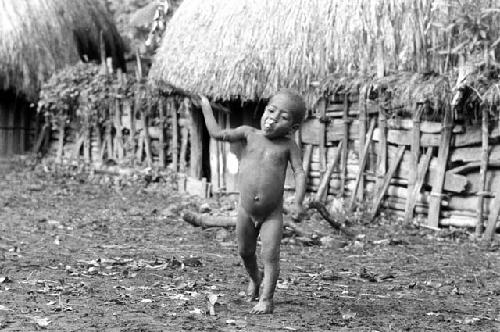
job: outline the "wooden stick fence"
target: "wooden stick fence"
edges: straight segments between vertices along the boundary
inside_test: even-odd
[[[431,227],[436,228],[440,225],[483,227],[485,216],[490,216],[483,238],[491,238],[491,228],[496,229],[500,212],[500,193],[495,193],[491,190],[500,184],[500,173],[491,169],[500,167],[500,146],[492,146],[487,143],[500,138],[498,120],[488,119],[487,106],[482,106],[482,127],[465,123],[454,123],[452,106],[446,106],[442,123],[426,119],[424,115],[433,113],[429,103],[416,104],[408,118],[386,116],[391,110],[383,110],[374,102],[358,100],[352,103],[349,95],[357,93],[349,92],[323,98],[328,102],[320,108],[319,118],[309,118],[303,125],[301,134],[304,150],[304,168],[308,177],[307,190],[315,193],[315,200],[323,200],[326,192],[328,202],[337,198],[346,198],[346,211],[354,211],[356,199],[362,199],[372,216],[376,215],[380,206],[400,216],[407,223],[411,222],[415,215],[420,216]],[[341,165],[337,171],[331,167],[340,155]],[[365,200],[364,195],[372,197],[373,201]],[[370,150],[375,151],[375,156],[371,155]],[[329,165],[325,173],[324,164]],[[358,95],[367,97],[365,92]],[[422,148],[426,152],[421,156]],[[491,130],[491,123],[496,124]],[[370,122],[368,130],[365,125]],[[325,113],[328,119],[322,118]],[[339,142],[343,143],[337,148]]]
[[[390,116],[390,111],[367,99],[367,92],[349,91],[343,93],[324,97],[318,107],[318,117],[307,119],[301,129],[301,140],[303,148],[303,167],[308,178],[307,190],[315,193],[315,200],[347,199],[346,211],[355,211],[357,200],[364,203],[374,218],[381,207],[393,212],[409,224],[415,216],[426,219],[429,227],[444,225],[476,227],[478,237],[482,234],[484,220],[489,222],[482,238],[491,239],[497,224],[500,211],[500,192],[495,191],[500,184],[500,146],[494,144],[500,137],[498,118],[489,119],[487,106],[481,106],[481,126],[458,122],[454,123],[452,108],[447,105],[442,123],[425,117],[431,111],[428,103],[415,105],[411,116],[406,118]],[[51,131],[48,121],[41,127],[35,148],[40,149],[51,141],[56,145],[55,158],[58,162],[83,162],[87,164],[113,161],[119,164],[142,165],[163,168],[169,166],[175,171],[188,172],[188,158],[191,176],[201,180],[202,123],[198,112],[190,112],[190,102],[172,97],[147,101],[139,91],[131,97],[114,99],[104,113],[104,122],[92,123],[88,116],[82,116],[77,130],[61,121],[56,131]],[[230,149],[226,143],[211,142],[209,148],[217,154],[210,160],[214,189],[224,190],[230,180],[226,156]],[[220,111],[217,115],[221,126],[229,128],[229,115]],[[83,107],[91,107],[83,102]]]

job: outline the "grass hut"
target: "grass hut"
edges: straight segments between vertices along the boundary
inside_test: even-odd
[[[499,52],[500,5],[495,1],[422,0],[410,1],[348,1],[324,0],[280,1],[193,1],[182,3],[167,28],[164,39],[154,61],[150,76],[151,80],[209,96],[213,101],[225,104],[231,110],[226,125],[250,124],[260,116],[263,102],[281,87],[294,88],[306,97],[311,113],[304,125],[299,139],[304,149],[305,167],[309,173],[308,190],[315,192],[316,198],[335,197],[346,201],[347,212],[354,211],[360,201],[366,203],[368,194],[373,203],[364,205],[370,219],[384,206],[406,217],[415,213],[429,218],[428,224],[436,228],[438,219],[447,219],[451,225],[457,220],[452,218],[460,208],[451,198],[469,193],[476,200],[492,193],[479,190],[477,195],[468,191],[471,186],[470,182],[460,171],[450,172],[457,165],[448,157],[455,155],[449,146],[481,146],[481,130],[472,119],[477,112],[470,112],[452,101],[456,99],[464,100],[459,83],[465,75],[464,68],[471,66],[478,70],[496,70]],[[211,169],[211,182],[223,182],[212,170],[226,167],[224,160]],[[199,127],[199,112],[192,112],[194,130]],[[462,216],[474,219],[474,210],[460,211]],[[491,117],[490,138],[494,139],[494,121]],[[222,150],[211,142],[209,152]]]
[[[34,110],[29,104],[36,102],[41,83],[53,73],[67,65],[82,61],[100,60],[102,55],[113,58],[113,65],[124,68],[123,44],[114,24],[102,2],[97,0],[68,1],[64,0],[0,0],[0,156],[10,155],[27,151],[31,145],[30,136]],[[105,55],[101,51],[100,40],[104,41],[103,48]]]

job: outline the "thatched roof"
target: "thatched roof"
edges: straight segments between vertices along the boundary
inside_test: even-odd
[[[104,36],[106,56],[113,57],[115,65],[123,67],[123,43],[111,19],[101,0],[0,0],[0,90],[12,90],[16,93],[24,95],[29,99],[35,99],[38,93],[41,82],[48,78],[51,74],[69,64],[75,63],[82,59],[96,60],[100,59],[99,43],[101,30]]]
[[[247,99],[267,97],[281,87],[295,88],[305,95],[316,95],[322,91],[312,91],[310,83],[322,81],[333,73],[344,73],[360,72],[366,76],[373,76],[377,71],[377,63],[381,62],[386,75],[397,71],[445,73],[457,65],[461,54],[465,56],[477,50],[468,47],[467,40],[481,47],[483,37],[493,41],[499,37],[500,21],[495,8],[499,8],[500,0],[420,0],[410,1],[388,0],[299,0],[295,1],[285,0],[264,1],[246,0],[189,0],[181,5],[167,27],[162,45],[157,53],[150,75],[152,81],[164,81],[193,92],[206,94],[216,98],[227,99],[237,96]],[[479,33],[478,39],[472,35],[478,20],[487,25],[488,29]]]

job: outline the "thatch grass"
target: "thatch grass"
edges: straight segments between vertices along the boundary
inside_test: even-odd
[[[40,84],[56,71],[69,64],[76,63],[85,56],[90,60],[98,60],[100,56],[99,48],[100,32],[104,36],[106,55],[113,58],[116,65],[124,67],[123,52],[123,43],[112,21],[101,0],[0,0],[0,89],[14,91],[31,99],[36,99],[39,90]]]
[[[458,65],[460,60],[470,58],[478,53],[474,47],[465,48],[460,46],[468,35],[460,19],[466,16],[481,17],[481,8],[499,8],[500,0],[372,0],[301,0],[296,1],[282,0],[266,1],[244,0],[189,0],[181,5],[167,27],[162,45],[157,53],[150,75],[152,81],[162,80],[195,93],[203,93],[215,98],[228,99],[237,96],[247,99],[266,98],[281,87],[295,88],[305,95],[314,96],[322,92],[311,88],[311,83],[321,81],[335,73],[347,74],[358,71],[363,76],[373,76],[377,71],[377,63],[386,75],[397,71],[446,73]],[[495,41],[500,35],[500,19],[494,12],[485,22],[489,25],[488,40]],[[491,44],[492,62],[496,60],[496,42]]]

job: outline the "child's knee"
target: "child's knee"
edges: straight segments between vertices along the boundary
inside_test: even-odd
[[[241,246],[240,245],[238,249],[240,257],[244,259],[247,258],[253,257],[255,254],[255,247]]]
[[[277,247],[263,248],[262,249],[262,253],[261,253],[264,263],[275,264],[279,263],[280,249],[278,245]]]

